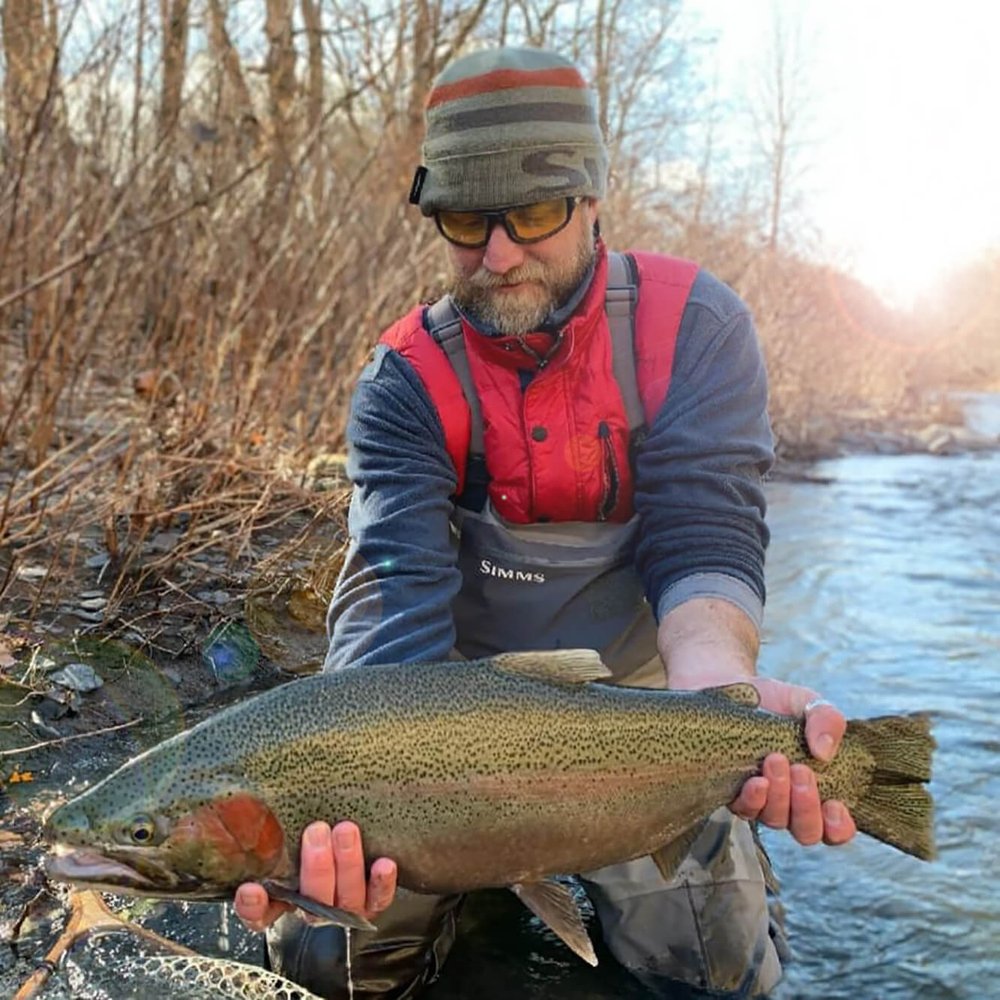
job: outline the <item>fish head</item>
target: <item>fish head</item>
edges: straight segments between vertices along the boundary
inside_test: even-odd
[[[52,879],[125,894],[172,898],[224,899],[244,880],[283,876],[294,870],[287,848],[284,828],[267,803],[246,786],[214,775],[177,781],[138,780],[124,769],[50,813],[43,832],[55,851],[46,858],[46,873]]]

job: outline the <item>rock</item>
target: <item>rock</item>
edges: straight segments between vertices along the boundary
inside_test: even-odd
[[[63,687],[82,693],[92,692],[103,686],[103,680],[89,665],[81,663],[71,663],[50,675],[50,680]]]
[[[38,708],[31,712],[30,718],[32,723],[41,735],[59,739],[62,735],[59,731],[47,723],[43,714]],[[43,702],[43,704],[48,704],[48,702]]]
[[[150,540],[145,547],[149,552],[171,552],[179,543],[182,536],[180,532],[174,531],[162,531],[154,535]]]
[[[963,426],[955,426],[933,423],[917,431],[913,436],[915,443],[930,454],[941,455],[957,454],[963,452],[987,450],[1000,447],[1000,440],[979,433]]]
[[[954,434],[953,429],[941,424],[930,424],[915,433],[914,438],[917,443],[930,454],[944,454],[954,442]]]
[[[219,605],[227,603],[232,598],[228,591],[222,590],[207,591],[203,590],[196,593],[197,599],[207,603]]]
[[[49,572],[48,567],[35,565],[23,565],[17,569],[17,578],[23,580],[37,580],[45,578]]]
[[[160,670],[161,675],[171,682],[174,685],[179,687],[182,682],[182,677],[180,672],[170,667],[161,667]]]

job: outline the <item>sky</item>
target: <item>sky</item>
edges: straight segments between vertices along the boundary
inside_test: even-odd
[[[949,273],[991,246],[1000,246],[1000,4],[985,0],[778,0],[785,17],[799,24],[811,107],[811,140],[801,154],[804,216],[819,232],[825,252],[892,303],[905,308],[930,298]],[[689,0],[686,8],[703,26],[718,31],[717,68],[722,96],[737,96],[750,86],[772,34],[772,0]]]

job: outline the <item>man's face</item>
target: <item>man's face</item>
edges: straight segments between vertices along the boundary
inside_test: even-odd
[[[562,304],[579,284],[593,259],[595,251],[593,230],[596,217],[596,201],[584,200],[576,208],[567,225],[554,235],[536,243],[520,244],[510,239],[502,224],[495,224],[485,247],[472,249],[447,244],[454,274],[453,297],[460,307],[474,319],[489,325],[505,335],[525,334],[539,328],[553,309]]]

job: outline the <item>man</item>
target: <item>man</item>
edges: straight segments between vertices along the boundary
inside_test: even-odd
[[[446,238],[455,277],[450,299],[410,313],[387,331],[357,386],[350,419],[351,544],[331,606],[328,669],[568,646],[596,647],[620,683],[693,689],[752,678],[765,708],[806,717],[807,738],[815,757],[832,757],[844,732],[844,717],[808,689],[755,677],[767,536],[761,480],[773,460],[762,359],[748,310],[729,289],[691,263],[636,253],[632,279],[598,237],[598,205],[606,190],[607,157],[590,92],[575,66],[550,51],[509,48],[463,56],[443,71],[429,96],[423,160],[410,195]],[[839,802],[820,803],[812,770],[773,754],[730,807],[715,814],[674,880],[665,881],[649,857],[581,875],[611,953],[656,994],[749,997],[769,992],[781,974],[769,923],[760,853],[746,819],[789,830],[800,843],[843,843],[855,834],[854,822]],[[458,900],[396,892],[393,859],[376,859],[366,880],[360,833],[346,816],[334,828],[315,822],[302,837],[301,884],[305,894],[377,918],[378,931],[349,941],[354,996],[411,997],[435,977],[454,938]],[[345,997],[345,935],[334,926],[312,926],[267,897],[261,886],[247,883],[238,893],[237,911],[250,927],[269,930],[270,959],[278,970],[325,997]],[[608,318],[613,288],[638,285],[638,301],[626,330]]]

